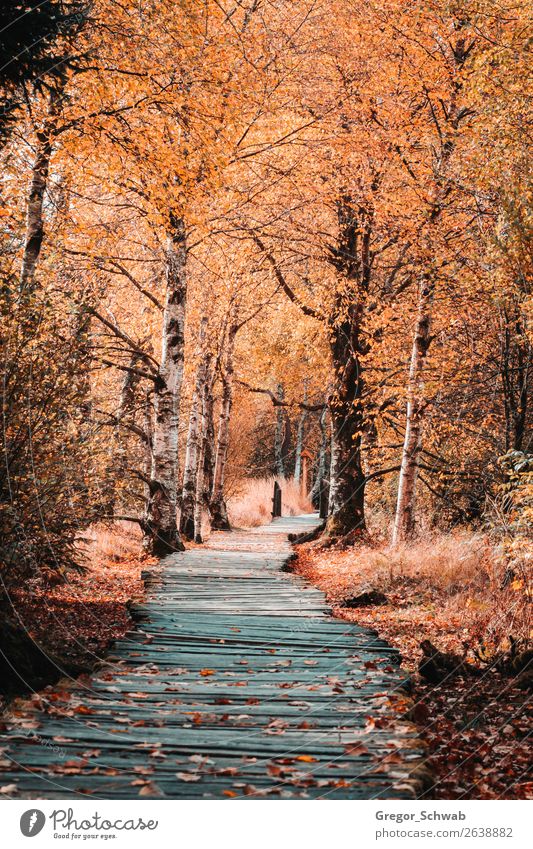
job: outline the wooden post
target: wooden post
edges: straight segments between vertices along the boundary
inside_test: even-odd
[[[302,465],[301,469],[300,488],[300,492],[303,497],[306,497],[308,493],[308,461],[312,459],[312,454],[306,450],[301,451],[301,457]]]
[[[280,486],[276,480],[274,483],[274,492],[272,502],[273,503],[272,518],[281,517],[282,513],[282,492]]]

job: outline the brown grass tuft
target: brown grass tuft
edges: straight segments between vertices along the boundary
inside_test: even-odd
[[[92,525],[85,531],[78,541],[78,547],[81,555],[87,566],[92,563],[117,562],[134,559],[141,556],[142,535],[138,524],[132,522],[116,521],[111,524],[97,523]]]
[[[308,498],[300,494],[299,484],[295,482],[293,478],[287,479],[271,476],[263,478],[249,478],[240,482],[236,494],[228,500],[228,511],[231,524],[236,527],[255,527],[269,523],[271,519],[273,488],[276,479],[282,490],[282,514],[290,516],[313,512],[314,508]]]
[[[505,581],[506,564],[500,547],[493,543],[487,535],[465,531],[447,533],[434,532],[410,543],[393,549],[387,544],[355,547],[348,550],[323,549],[313,544],[301,548],[298,570],[325,591],[339,616],[374,627],[399,647],[411,667],[419,656],[419,642],[428,637],[440,647],[448,650],[461,651],[465,643],[488,656],[506,647],[510,635],[525,642],[530,635],[531,623],[527,594],[522,582]],[[343,606],[343,600],[372,587],[387,594],[389,604],[382,607],[369,607],[352,610]]]

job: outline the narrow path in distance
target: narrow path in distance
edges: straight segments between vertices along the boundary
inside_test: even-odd
[[[135,610],[140,626],[116,644],[111,655],[93,675],[51,687],[31,699],[16,702],[3,728],[0,777],[4,794],[17,798],[182,798],[186,799],[255,798],[414,798],[417,784],[408,776],[422,753],[413,725],[405,721],[405,700],[397,654],[371,631],[330,617],[323,593],[285,570],[291,553],[287,535],[312,529],[319,522],[315,515],[279,518],[270,525],[248,531],[214,534],[208,545],[167,557],[149,581],[146,601]]]

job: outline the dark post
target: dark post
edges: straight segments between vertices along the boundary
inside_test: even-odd
[[[277,481],[275,481],[274,486],[274,492],[272,501],[273,505],[272,518],[281,517],[282,513],[282,492],[280,487]]]

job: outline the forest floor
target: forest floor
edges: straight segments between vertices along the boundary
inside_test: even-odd
[[[291,554],[288,534],[308,533],[318,523],[315,515],[284,518],[260,529],[213,535],[208,544],[165,558],[164,568],[148,580],[145,600],[134,608],[138,627],[119,640],[96,672],[50,686],[29,698],[15,699],[1,724],[0,794],[12,798],[221,798],[279,798],[412,799],[422,785],[416,767],[425,753],[413,723],[405,718],[411,703],[402,690],[404,678],[395,652],[369,630],[332,618],[322,592],[286,571]]]
[[[492,641],[511,624],[503,613],[504,597],[490,574],[494,567],[486,550],[461,538],[446,543],[438,542],[403,552],[404,562],[391,564],[384,550],[324,550],[312,543],[299,546],[294,570],[324,591],[336,617],[375,629],[379,635],[401,651],[404,669],[412,673],[414,705],[413,718],[421,729],[429,750],[428,766],[434,785],[426,791],[429,798],[531,798],[533,794],[531,775],[531,709],[528,694],[492,668],[480,678],[457,677],[436,686],[424,682],[417,673],[421,641],[428,638],[441,650],[463,654],[465,646],[482,648],[480,635],[489,633]],[[131,627],[130,604],[144,598],[143,570],[157,571],[157,561],[140,554],[139,541],[131,530],[96,531],[85,572],[71,574],[67,583],[37,590],[18,589],[12,598],[17,617],[36,642],[57,657],[90,669]],[[386,593],[388,604],[350,609],[342,601],[369,586]],[[500,620],[487,620],[486,609],[499,611]],[[456,569],[461,569],[461,588],[457,580]]]
[[[61,667],[91,670],[106,653],[110,646],[132,628],[131,604],[142,600],[145,593],[142,571],[148,569],[155,571],[158,561],[142,553],[137,533],[120,526],[113,528],[96,527],[89,532],[83,571],[69,571],[65,583],[23,586],[10,593],[11,618],[45,653],[56,659]],[[34,690],[34,682],[21,682],[18,691]],[[3,696],[0,692],[0,709]]]
[[[71,573],[67,583],[52,587],[32,590],[20,589],[11,594],[11,599],[16,617],[36,642],[55,656],[83,666],[90,666],[102,655],[112,642],[125,634],[131,626],[132,621],[129,612],[129,603],[142,599],[144,587],[140,572],[147,567],[147,562],[141,558],[115,562],[97,563],[84,573]]]
[[[484,608],[494,601],[489,582],[485,582],[484,598],[481,588],[451,586],[440,568],[431,580],[419,564],[418,574],[398,574],[387,561],[386,554],[354,549],[342,550],[320,548],[315,542],[298,546],[298,559],[292,564],[295,571],[325,591],[335,616],[373,629],[401,651],[403,668],[412,676],[414,705],[412,716],[419,726],[428,747],[427,766],[434,779],[426,791],[427,798],[446,799],[520,799],[533,797],[531,731],[531,696],[510,678],[487,666],[479,677],[456,676],[436,685],[423,680],[416,670],[422,655],[419,644],[427,638],[442,651],[464,655],[467,648],[485,649],[479,633],[490,631],[492,640],[502,625],[509,624],[502,615],[502,623],[492,622],[492,631],[484,620]],[[342,602],[371,588],[385,593],[388,602],[377,606],[348,607]],[[383,569],[376,569],[376,558],[381,556]],[[470,650],[465,659],[477,663]]]

